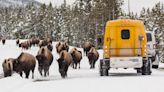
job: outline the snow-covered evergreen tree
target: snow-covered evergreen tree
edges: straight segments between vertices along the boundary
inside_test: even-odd
[[[148,8],[148,9],[143,8],[139,17],[139,19],[142,19],[145,23],[146,29],[147,31],[151,31],[155,33],[156,40],[157,44],[157,50],[158,48],[160,55],[159,53],[161,61],[162,62],[164,62],[164,35],[163,37],[164,33],[164,24],[163,20],[164,22],[164,16],[163,18],[164,14],[164,5],[159,2],[160,3],[155,4],[155,6],[151,9]]]

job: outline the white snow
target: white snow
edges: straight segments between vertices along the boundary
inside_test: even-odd
[[[160,69],[156,70],[153,70],[153,71],[152,75],[148,76],[137,75],[135,70],[131,69],[123,70],[125,69],[112,69],[108,72],[110,72],[110,76],[104,77],[100,77],[98,71],[98,62],[97,60],[96,67],[96,68],[91,70],[89,67],[88,60],[86,56],[83,56],[83,58],[81,62],[81,69],[74,70],[70,66],[68,72],[68,76],[66,79],[62,79],[58,71],[58,65],[55,59],[54,60],[50,68],[50,76],[45,78],[46,77],[41,77],[38,71],[37,67],[36,66],[35,73],[35,78],[31,80],[31,75],[29,76],[30,78],[29,79],[21,78],[18,74],[14,74],[12,77],[2,78],[3,74],[2,71],[2,67],[1,65],[4,59],[7,58],[11,57],[15,58],[23,51],[28,52],[34,55],[36,55],[37,51],[38,51],[39,47],[33,47],[29,50],[25,51],[26,50],[22,50],[16,46],[16,44],[15,40],[6,40],[6,45],[2,45],[2,43],[0,43],[0,92],[163,92],[163,88],[164,78],[164,72],[162,69],[163,66],[164,68],[164,64],[160,64]],[[54,47],[53,54],[55,58],[58,58],[58,54],[56,52],[55,47],[55,43],[53,43]],[[102,50],[99,50],[100,58],[102,58]],[[82,50],[83,49],[79,48],[78,49],[82,51]]]

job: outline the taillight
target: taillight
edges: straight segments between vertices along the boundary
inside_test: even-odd
[[[109,47],[105,46],[104,45],[104,49],[107,49]]]
[[[104,52],[107,53],[109,48],[107,47],[109,46],[104,46]]]

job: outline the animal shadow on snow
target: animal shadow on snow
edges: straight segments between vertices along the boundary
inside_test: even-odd
[[[64,80],[73,79],[70,77],[64,79],[59,76],[50,76],[48,77],[43,77],[34,79],[33,82],[44,82],[48,81],[46,82],[51,81],[57,81]]]

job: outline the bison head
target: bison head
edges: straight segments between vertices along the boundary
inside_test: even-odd
[[[37,55],[36,58],[38,61],[39,65],[42,65],[46,58],[43,54],[39,54],[41,55]]]
[[[13,70],[17,72],[18,74],[20,72],[20,68],[21,64],[19,60],[18,59],[14,59],[13,62]]]
[[[2,65],[4,73],[4,77],[7,77],[12,75],[13,67],[12,61],[8,60],[10,59],[5,59]]]
[[[59,69],[59,73],[61,74],[62,78],[65,78],[67,76],[67,72],[66,74],[68,66],[66,62],[65,63],[64,59],[60,58],[56,61],[58,61]]]

